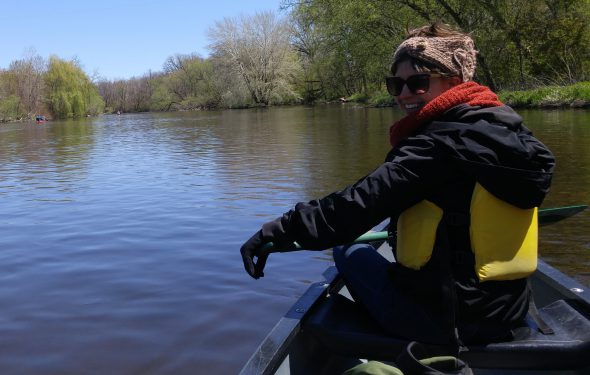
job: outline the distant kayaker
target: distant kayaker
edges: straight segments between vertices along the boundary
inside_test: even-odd
[[[387,333],[407,339],[438,344],[455,344],[509,340],[513,328],[521,324],[528,312],[530,295],[527,279],[537,266],[537,211],[549,189],[554,167],[554,155],[522,124],[522,118],[513,110],[502,103],[490,89],[473,81],[477,52],[471,37],[445,24],[438,23],[411,30],[394,53],[390,77],[386,78],[387,89],[407,116],[392,125],[389,136],[392,148],[382,165],[352,185],[320,199],[299,203],[294,208],[275,220],[267,223],[242,246],[241,253],[246,271],[254,278],[261,278],[269,251],[260,249],[265,244],[272,241],[277,249],[289,248],[294,240],[305,249],[324,249],[334,246],[334,261],[354,299],[362,304]],[[343,246],[386,219],[390,218],[390,230],[395,237],[392,244],[397,262],[391,263],[366,244]]]

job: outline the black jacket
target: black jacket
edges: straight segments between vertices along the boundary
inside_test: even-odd
[[[389,217],[394,225],[401,212],[425,199],[432,201],[448,213],[468,214],[473,190],[476,181],[496,197],[521,208],[539,207],[549,189],[554,165],[553,155],[522,123],[522,118],[507,106],[484,108],[459,105],[447,111],[441,118],[426,125],[417,134],[402,141],[390,151],[384,163],[371,173],[345,189],[318,200],[297,204],[294,209],[284,215],[281,221],[285,235],[308,249],[322,249],[351,241]],[[479,282],[475,274],[470,246],[468,225],[446,228],[450,254],[444,255],[433,253],[432,263],[451,258],[450,265],[456,298],[456,320],[467,336],[474,336],[470,326],[484,319],[491,324],[492,330],[498,325],[510,326],[525,316],[527,304],[526,280]],[[402,289],[432,310],[433,315],[440,315],[440,307],[449,297],[434,289],[440,289],[441,278],[450,271],[446,265],[427,264],[421,271],[413,271],[396,264],[399,272],[394,272]]]

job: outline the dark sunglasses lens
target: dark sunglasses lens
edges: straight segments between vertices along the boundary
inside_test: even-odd
[[[405,81],[402,79],[398,77],[386,77],[386,83],[387,89],[389,93],[390,94],[394,96],[399,96],[400,95],[404,85],[405,85]]]
[[[414,94],[423,94],[427,92],[429,88],[430,78],[428,75],[415,75],[408,78],[406,82],[410,91]],[[401,89],[400,92],[401,94]]]
[[[415,95],[423,94],[427,92],[429,88],[430,78],[429,74],[420,74],[418,75],[410,76],[406,81],[398,77],[386,77],[386,83],[387,89],[390,94],[394,96],[399,96],[403,90],[404,85],[407,85],[411,93]]]

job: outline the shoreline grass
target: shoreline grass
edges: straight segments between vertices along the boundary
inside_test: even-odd
[[[528,90],[514,90],[516,91],[503,90],[498,93],[500,100],[504,103],[515,108],[536,108],[540,109],[561,108],[590,108],[590,81],[585,81],[570,85],[564,86],[546,86]],[[365,104],[371,107],[381,107],[396,106],[395,102],[392,96],[385,91],[378,91],[368,96],[359,94],[355,94],[348,98],[347,101]]]
[[[566,107],[575,108],[590,108],[590,82],[586,81],[566,86],[547,86],[529,90],[513,91],[500,91],[498,95],[501,101],[513,107],[520,108],[562,108]]]

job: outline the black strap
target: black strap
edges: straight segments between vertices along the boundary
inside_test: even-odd
[[[457,297],[455,289],[455,282],[452,269],[453,255],[451,251],[447,228],[449,224],[445,215],[437,230],[437,238],[434,251],[437,251],[437,256],[440,263],[440,271],[442,271],[442,281],[441,286],[443,293],[449,302],[444,311],[446,317],[445,322],[450,325],[446,329],[452,329],[452,332],[448,332],[452,335],[458,353],[463,351],[465,347],[460,338],[458,332],[456,320],[457,301]]]
[[[544,321],[539,312],[531,295],[529,302],[529,308],[528,312],[536,324],[538,329],[542,334],[547,335],[552,335],[556,332]]]
[[[452,226],[470,227],[470,216],[468,213],[456,212],[449,212],[445,211],[443,214],[443,218],[447,225]]]
[[[406,348],[396,359],[395,363],[404,374],[413,375],[473,375],[472,371],[466,363],[447,351],[441,348],[428,347],[416,342],[410,342]]]

